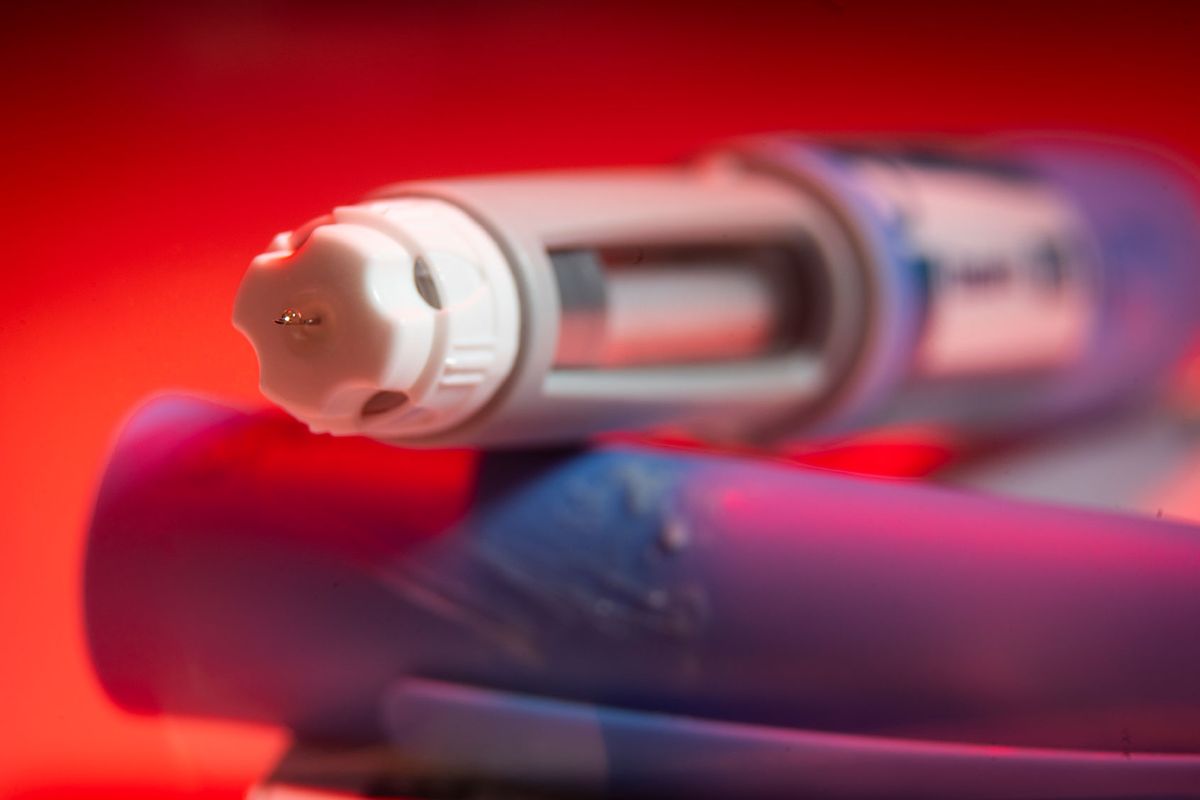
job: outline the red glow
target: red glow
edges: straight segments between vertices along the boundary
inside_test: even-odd
[[[834,439],[816,440],[800,444],[796,443],[777,448],[759,448],[729,443],[715,444],[681,432],[672,432],[649,436],[638,434],[615,434],[601,437],[601,441],[626,441],[668,449],[723,454],[788,462],[802,466],[882,478],[915,478],[927,476],[967,452],[969,443],[956,441],[945,431],[923,425],[880,429],[866,433]]]
[[[790,453],[791,460],[806,466],[880,477],[924,477],[951,462],[957,453],[965,447],[948,439],[946,434],[934,429],[907,429],[882,430]]]

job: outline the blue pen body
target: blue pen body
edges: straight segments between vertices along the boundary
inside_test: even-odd
[[[247,416],[195,401],[163,400],[135,416],[114,454],[96,504],[86,569],[89,642],[98,674],[116,700],[133,708],[279,722],[309,736],[359,741],[381,735],[381,698],[398,679],[420,678],[639,711],[830,732],[1019,746],[1191,753],[1200,748],[1199,539],[1191,528],[1164,522],[1018,504],[901,483],[864,480],[748,460],[622,447],[500,455],[403,451],[363,440],[313,437],[277,415]]]
[[[858,344],[838,369],[846,377],[818,410],[801,410],[788,422],[767,427],[774,436],[792,434],[799,423],[834,432],[884,422],[930,422],[988,435],[1028,431],[1152,396],[1197,337],[1196,299],[1200,297],[1200,220],[1195,169],[1166,151],[1131,142],[1078,136],[1016,135],[972,142],[891,143],[875,140],[854,143],[771,136],[749,141],[738,151],[747,167],[780,178],[823,199],[836,212],[857,246],[866,299]]]

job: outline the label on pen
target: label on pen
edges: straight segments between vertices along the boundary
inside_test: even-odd
[[[1086,346],[1097,310],[1096,266],[1088,251],[1084,228],[1069,205],[1051,188],[1031,174],[992,165],[954,159],[862,156],[849,160],[860,186],[909,245],[915,269],[927,287],[924,327],[917,353],[917,371],[930,377],[1019,372],[1048,369],[1073,361]]]

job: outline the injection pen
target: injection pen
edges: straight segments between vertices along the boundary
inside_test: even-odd
[[[454,179],[396,185],[280,236],[251,264],[237,298],[233,321],[257,350],[264,394],[315,430],[415,444],[519,444],[573,440],[615,429],[681,426],[714,438],[775,439],[878,422],[929,421],[992,433],[1050,421],[1148,393],[1182,354],[1195,334],[1200,238],[1189,176],[1168,159],[1131,146],[1027,140],[977,146],[828,143],[778,135],[742,142],[683,166]]]
[[[500,452],[405,450],[358,438],[314,437],[274,410],[252,416],[187,398],[161,398],[135,415],[120,435],[98,492],[84,570],[87,635],[93,667],[108,694],[126,709],[287,725],[300,748],[291,778],[359,780],[346,786],[378,797],[407,774],[449,789],[434,796],[583,796],[671,798],[1200,798],[1200,537],[1178,523],[1015,502],[932,487],[863,480],[754,460],[624,445]],[[363,765],[335,757],[355,748],[375,759]],[[397,796],[424,796],[427,784]]]

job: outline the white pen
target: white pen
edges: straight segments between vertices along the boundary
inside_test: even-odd
[[[236,300],[234,322],[257,350],[264,394],[315,430],[414,444],[516,445],[577,440],[599,432],[672,425],[714,437],[780,438],[886,420],[921,420],[993,430],[1044,422],[1148,392],[1188,346],[1196,330],[1200,242],[1190,180],[1168,159],[1131,146],[1040,141],[928,146],[815,142],[790,135],[747,140],[683,166],[524,174],[398,184],[280,236],[250,267]]]

